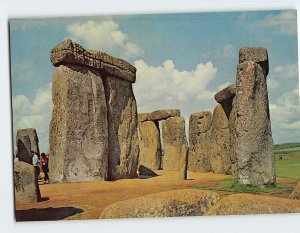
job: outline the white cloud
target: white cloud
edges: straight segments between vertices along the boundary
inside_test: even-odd
[[[261,20],[258,20],[257,23],[260,26],[264,28],[269,28],[275,30],[279,33],[285,35],[292,36],[297,34],[297,15],[296,10],[292,10],[288,11],[283,11],[279,13],[275,14],[270,14]]]
[[[128,35],[120,30],[117,23],[110,19],[100,21],[92,20],[82,22],[77,22],[67,25],[66,29],[68,33],[68,38],[69,38],[81,44],[86,48],[95,49],[109,53],[113,55],[127,58],[140,56],[142,53],[142,49],[137,45],[130,41]]]
[[[293,78],[297,78],[298,76],[298,64],[296,63],[294,64],[289,64],[285,66],[276,66],[274,69],[274,74],[276,75],[280,75],[282,78],[286,79]]]
[[[278,142],[284,142],[295,141],[296,138],[300,139],[300,120],[299,115],[300,117],[299,93],[299,87],[297,86],[296,88],[285,93],[277,100],[275,104],[270,104],[270,113],[272,125],[273,134],[273,138]]]
[[[32,101],[24,95],[17,95],[12,97],[13,115],[13,126],[14,138],[15,138],[17,130],[23,128],[35,128],[38,134],[39,140],[40,149],[44,152],[48,152],[49,127],[49,123],[51,118],[52,108],[53,107],[52,102],[51,88],[52,84],[50,83],[45,86],[37,90],[34,98]]]
[[[188,120],[189,115],[194,112],[207,111],[207,110],[212,111],[216,104],[214,100],[214,94],[217,92],[208,89],[208,84],[216,77],[217,69],[210,61],[196,65],[195,69],[188,71],[185,70],[179,71],[172,60],[166,60],[159,66],[150,66],[142,60],[138,60],[133,64],[137,69],[137,81],[133,86],[138,105],[138,112],[149,112],[160,109],[169,109],[176,108],[180,109],[183,116]]]

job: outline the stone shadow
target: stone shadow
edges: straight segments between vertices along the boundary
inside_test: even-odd
[[[78,208],[70,207],[64,207],[54,208],[51,207],[47,208],[35,208],[23,210],[16,210],[15,213],[15,217],[17,222],[26,221],[41,221],[58,220],[62,220],[66,218],[83,212],[83,210]]]

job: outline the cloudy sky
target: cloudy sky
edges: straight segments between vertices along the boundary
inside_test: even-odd
[[[216,92],[231,83],[235,82],[239,47],[267,47],[269,54],[270,73],[267,78],[272,125],[274,143],[293,142],[300,142],[300,113],[299,100],[296,11],[258,11],[253,12],[145,15],[49,19],[15,19],[10,21],[11,72],[12,82],[13,125],[14,135],[17,129],[32,127],[37,129],[40,142],[41,151],[48,152],[48,135],[52,109],[51,86],[54,68],[49,59],[50,51],[54,46],[69,38],[87,48],[100,50],[128,61],[137,68],[137,80],[134,86],[134,91],[138,105],[138,112],[148,112],[165,108],[179,108],[187,121],[191,113],[203,111],[212,111],[216,105],[213,97]]]

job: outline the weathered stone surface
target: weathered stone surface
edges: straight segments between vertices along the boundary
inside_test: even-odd
[[[165,217],[188,216],[200,216],[209,208],[219,201],[219,197],[217,193],[209,191],[202,191],[194,189],[184,189],[182,190],[178,190],[156,193],[141,197],[118,202],[114,204],[107,206],[103,211],[100,218],[104,219],[113,218],[129,218],[152,217]]]
[[[236,194],[228,196],[222,199],[215,205],[210,208],[204,215],[236,215],[259,214],[267,214],[288,213],[300,213],[300,202],[297,200],[292,200],[284,198],[266,196],[249,194]]]
[[[102,81],[98,72],[91,69],[77,66],[68,66],[60,65],[55,71],[52,89],[52,97],[54,106],[50,126],[50,149],[51,159],[49,160],[50,172],[50,179],[54,182],[73,182],[100,179],[107,179],[108,155],[108,134],[107,111],[104,88]]]
[[[289,198],[291,199],[295,199],[300,200],[300,182],[298,182],[296,186],[292,192]]]
[[[159,110],[149,113],[143,113],[139,114],[139,122],[148,121],[157,121],[164,120],[171,117],[180,117],[180,113],[181,114],[179,109],[172,109],[168,110]]]
[[[236,176],[237,176],[237,165],[236,146],[236,120],[237,116],[236,103],[236,99],[235,96],[232,102],[232,107],[229,118],[229,155],[231,162],[231,175]]]
[[[142,165],[139,165],[138,172],[139,172],[139,176],[158,176],[155,172],[148,168]]]
[[[210,150],[211,136],[212,116],[211,112],[201,112],[197,113],[190,114],[189,123],[189,144],[190,148],[189,151],[188,166],[188,170],[192,171],[201,172],[207,172],[211,171],[210,160]]]
[[[236,91],[235,88],[236,90],[235,84],[231,84],[233,85],[230,85],[220,91],[216,94],[215,95],[214,97],[217,102],[221,104],[223,102],[230,99],[233,99],[235,95]]]
[[[78,44],[68,39],[58,45],[52,49],[50,58],[53,65],[56,66],[70,64],[82,66],[91,68],[102,72],[106,72],[107,74],[112,75],[130,82],[135,82],[136,76],[136,68],[125,61],[121,59],[113,57],[105,53],[99,51],[87,50]]]
[[[137,110],[136,101],[133,92],[131,83],[108,75],[104,80],[106,103],[108,110],[108,136],[109,147],[108,170],[108,179],[113,180],[123,178],[133,178],[137,176],[139,146],[138,131]]]
[[[40,153],[38,144],[39,142],[36,130],[32,128],[28,128],[26,129],[20,129],[17,131],[16,140],[17,150],[16,157],[21,161],[28,163],[28,164],[32,164],[32,158],[31,151],[33,151],[39,154]]]
[[[179,168],[179,180],[187,180],[187,173],[188,159],[188,155],[189,149],[187,145],[185,143],[181,148],[181,154]]]
[[[219,103],[215,108],[213,114],[212,120],[211,139],[211,154],[210,161],[212,170],[214,173],[225,174],[230,174],[231,162],[229,152],[229,133],[228,120],[224,110]]]
[[[273,145],[270,117],[266,79],[263,69],[255,61],[246,61],[238,65],[237,70],[236,93],[236,106],[237,110],[236,129],[236,151],[239,183],[250,184],[260,185],[275,182],[275,177]]]
[[[141,122],[138,124],[139,128],[140,138],[140,147],[139,160],[139,164],[143,165],[151,169],[156,169],[156,170],[160,168],[162,154],[161,156],[161,146],[160,137],[159,126],[158,122],[146,121],[145,122]]]
[[[258,48],[249,48],[243,47],[245,48],[241,48],[239,52],[239,63],[242,63],[246,61],[253,61],[260,65],[263,70],[265,76],[267,76],[269,71],[268,53],[266,48],[256,47]]]
[[[162,122],[162,132],[163,140],[164,156],[163,169],[166,170],[174,170],[178,171],[179,169],[180,160],[182,147],[187,145],[187,141],[185,133],[185,121],[183,117],[172,117],[167,119]]]
[[[40,191],[38,184],[38,178],[33,165],[20,161],[18,161],[14,163],[14,181],[15,197],[15,201],[18,203],[32,203],[37,202],[41,200],[41,196]]]

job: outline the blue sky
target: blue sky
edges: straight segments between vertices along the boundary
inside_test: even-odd
[[[104,17],[57,18],[35,19],[14,19],[10,21],[10,30],[13,118],[14,133],[19,128],[33,127],[37,129],[40,140],[41,151],[48,151],[48,130],[52,107],[51,96],[51,85],[54,68],[49,60],[50,50],[65,39],[69,38],[81,44],[86,48],[100,50],[128,61],[137,67],[137,80],[133,87],[138,105],[138,112],[148,112],[164,108],[180,108],[187,122],[191,113],[209,110],[213,111],[216,104],[213,97],[216,92],[231,83],[235,83],[236,69],[239,47],[267,47],[269,54],[270,73],[267,77],[272,125],[273,137],[275,143],[299,141],[300,133],[299,83],[298,72],[296,11],[266,11],[219,13],[168,14],[160,15],[135,15]]]

